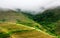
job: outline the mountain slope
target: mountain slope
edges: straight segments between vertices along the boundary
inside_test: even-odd
[[[20,32],[21,33],[22,32],[22,35],[26,30],[28,34],[30,34],[30,32],[28,33],[28,31],[31,31],[32,30],[33,32],[31,32],[32,33],[34,32],[35,33],[36,32],[37,34],[39,34],[39,37],[38,38],[40,38],[40,35],[44,35],[45,37],[44,38],[46,38],[47,37],[48,38],[48,35],[49,37],[54,38],[55,38],[46,33],[45,32],[43,33],[44,30],[46,29],[42,28],[42,26],[26,16],[27,16],[20,12],[12,11],[12,10],[8,10],[8,11],[0,11],[0,35],[4,35],[4,37],[2,36],[0,38],[3,38],[6,37],[7,38],[6,36],[8,35],[8,36],[11,36],[12,35],[12,36],[15,36],[15,32],[17,32],[17,33]],[[30,37],[29,35],[26,36],[25,37],[28,37],[28,36]],[[35,34],[33,34],[35,38]],[[21,34],[18,34],[18,35],[21,35]],[[42,32],[43,34],[41,34]],[[7,35],[5,36],[5,34]],[[43,36],[41,36],[42,38]],[[16,36],[15,38],[17,38]],[[11,37],[14,38],[14,37]],[[40,32],[40,33],[39,33]],[[13,34],[13,35],[12,34]],[[17,36],[17,35],[16,35]],[[32,36],[32,35],[31,35]],[[24,38],[24,37],[23,37]],[[32,37],[31,38],[32,38]]]
[[[45,31],[52,35],[56,35],[59,36],[60,35],[60,31],[56,31],[59,29],[60,29],[60,23],[59,25],[60,21],[60,7],[59,7],[52,9],[48,9],[43,12],[44,13],[39,13],[34,16],[33,20],[42,25],[44,29],[45,28],[47,31]]]
[[[34,27],[35,25],[39,26],[39,24],[30,19],[25,15],[21,13],[16,12],[11,10],[8,11],[0,12],[0,22],[8,22],[17,23],[30,26]]]

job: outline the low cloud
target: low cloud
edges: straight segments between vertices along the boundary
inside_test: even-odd
[[[49,8],[53,6],[59,6],[60,4],[60,0],[0,0],[0,8],[7,8],[12,9],[19,8],[23,10],[27,10],[38,11],[43,10],[43,7],[45,9]]]

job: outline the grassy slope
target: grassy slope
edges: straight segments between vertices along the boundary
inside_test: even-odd
[[[32,27],[26,26],[21,24],[11,23],[3,23],[5,24],[1,23],[0,26],[1,24],[0,28],[1,26],[0,30],[1,28],[0,32],[2,32],[6,34],[9,34],[11,36],[9,37],[15,38],[13,37],[17,38],[26,38],[24,37],[28,38],[28,37],[31,38],[49,38],[47,37],[52,38],[56,38],[52,36],[51,36],[44,32],[40,30],[36,29]],[[23,36],[23,37],[22,37],[22,36]]]
[[[5,33],[12,33],[10,31],[13,31],[19,29],[19,30],[28,30],[32,28],[37,30],[40,31],[40,29],[44,30],[44,28],[42,28],[42,26],[40,26],[40,24],[39,24],[30,19],[27,16],[23,15],[22,13],[14,12],[14,11],[5,11],[5,12],[0,12],[0,28],[1,30],[0,31],[6,32]],[[15,24],[20,24],[17,26]],[[2,24],[2,23],[5,23],[5,24]],[[10,24],[11,22],[12,24]],[[28,28],[30,28],[28,29]],[[26,26],[26,27],[25,26]],[[26,28],[26,29],[25,29]],[[41,33],[42,33],[42,32]],[[42,35],[43,35],[43,34]]]
[[[26,25],[32,27],[36,28],[43,29],[41,25],[40,27],[40,24],[39,24],[34,21],[30,19],[25,15],[24,14],[12,11],[9,11],[5,12],[0,12],[0,22],[9,22],[13,23]]]

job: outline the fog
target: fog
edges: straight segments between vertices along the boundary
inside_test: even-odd
[[[46,9],[52,7],[56,6],[60,6],[60,0],[0,0],[0,8],[4,8],[13,9],[18,8],[23,10],[27,10],[38,11]]]

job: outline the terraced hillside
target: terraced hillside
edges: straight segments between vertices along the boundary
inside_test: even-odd
[[[4,12],[6,11],[3,12],[0,12],[0,22],[8,22],[17,23],[29,26],[34,27],[37,25],[38,27],[39,25],[39,24],[30,19],[25,15],[24,14],[13,11],[7,10],[9,11]]]
[[[25,15],[23,13],[10,10],[6,11],[0,11],[0,38],[57,38],[55,36],[49,35],[50,34],[43,32],[46,31],[42,26],[43,25],[41,25],[37,23],[31,19],[30,19]]]
[[[3,33],[4,36],[2,36],[0,38],[3,38],[6,37],[6,38],[48,38],[49,37],[49,38],[56,38],[54,36],[51,36],[46,33],[40,30],[37,30],[35,28],[27,26],[21,24],[15,24],[15,23],[5,23],[4,24],[2,23],[0,24],[0,33]],[[4,35],[4,34],[6,34]],[[1,34],[2,35],[2,34]],[[6,35],[6,36],[5,36]]]

